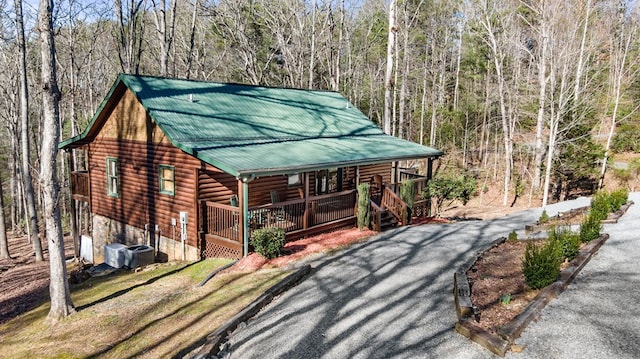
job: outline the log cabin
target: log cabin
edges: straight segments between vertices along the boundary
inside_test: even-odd
[[[284,229],[289,240],[356,224],[357,187],[359,183],[370,182],[375,229],[381,230],[380,213],[390,212],[402,224],[400,209],[404,203],[398,196],[398,182],[412,178],[421,188],[430,177],[433,161],[443,155],[441,151],[388,135],[337,92],[281,88],[121,74],[116,80],[85,130],[80,134],[59,143],[69,162],[69,185],[72,202],[72,231],[76,240],[91,243],[93,262],[100,262],[106,243],[147,244],[154,247],[160,260],[184,259],[189,260],[212,257],[238,258],[247,255],[252,232],[259,228],[278,226]],[[424,160],[426,175],[404,172],[399,167],[400,161]],[[414,215],[426,214],[431,206],[417,197]]]

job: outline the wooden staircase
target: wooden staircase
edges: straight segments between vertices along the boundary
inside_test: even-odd
[[[375,201],[371,200],[372,218],[372,222],[373,230],[378,231],[384,231],[388,229],[408,224],[407,217],[407,204],[389,188],[385,187],[382,194],[379,206]]]

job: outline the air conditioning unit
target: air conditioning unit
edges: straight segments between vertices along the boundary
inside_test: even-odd
[[[105,263],[115,268],[122,268],[125,264],[125,251],[128,247],[124,244],[120,243],[114,243],[110,244],[104,246],[104,259]]]
[[[127,247],[124,251],[124,266],[132,269],[148,265],[154,263],[155,260],[154,255],[154,248],[150,246],[144,245],[135,245]]]

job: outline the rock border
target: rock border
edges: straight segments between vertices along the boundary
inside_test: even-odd
[[[301,280],[311,272],[311,265],[305,265],[287,276],[279,282],[270,288],[263,294],[213,332],[206,336],[204,343],[201,342],[198,346],[182,357],[197,358],[195,359],[217,358],[220,352],[224,350],[225,343],[229,335],[238,327],[252,317],[273,300],[273,298],[299,283]]]
[[[454,298],[458,320],[455,325],[456,331],[501,357],[514,345],[514,341],[518,338],[530,322],[537,319],[546,305],[564,291],[590,259],[609,238],[609,234],[602,234],[600,237],[588,243],[561,273],[559,279],[539,292],[533,300],[514,318],[495,334],[476,326],[472,324],[472,320],[479,318],[480,314],[471,301],[470,285],[466,276],[467,272],[484,251],[488,250],[503,242],[504,238],[498,239],[464,265],[454,275]]]

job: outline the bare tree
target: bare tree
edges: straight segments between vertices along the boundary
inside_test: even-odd
[[[6,228],[5,217],[4,202],[4,198],[2,181],[0,177],[0,259],[6,259],[10,258],[8,243]]]
[[[535,2],[539,7],[523,2],[536,15],[537,25],[537,40],[538,46],[537,53],[532,57],[537,57],[538,85],[539,85],[538,106],[535,137],[534,158],[534,173],[532,182],[532,186],[535,190],[541,186],[541,174],[544,151],[543,144],[543,131],[545,124],[545,114],[547,82],[548,78],[547,70],[549,37],[549,14],[551,6],[548,6],[547,1]],[[533,23],[528,26],[535,27]]]
[[[141,57],[144,28],[144,13],[146,6],[146,0],[129,0],[124,9],[123,7],[122,0],[114,0],[116,14],[118,21],[118,32],[117,36],[118,44],[118,56],[122,72],[138,74],[139,70]]]
[[[393,100],[393,94],[395,90],[394,69],[394,60],[396,48],[396,38],[398,29],[396,23],[396,0],[391,0],[389,7],[389,15],[387,53],[387,57],[385,79],[384,113],[384,124],[383,129],[386,134],[391,134],[393,121],[392,117],[394,105]]]
[[[512,170],[513,152],[513,143],[512,139],[513,133],[513,129],[511,125],[510,112],[507,107],[505,76],[504,74],[506,55],[504,47],[508,46],[497,37],[504,33],[495,28],[495,22],[496,4],[486,1],[483,5],[482,13],[480,19],[481,25],[484,30],[484,40],[488,46],[491,52],[491,56],[496,74],[496,79],[498,87],[497,93],[499,101],[500,118],[502,126],[504,151],[503,203],[505,207],[508,203],[510,182]],[[509,27],[504,22],[501,27]]]
[[[159,40],[160,48],[160,68],[162,76],[169,76],[168,65],[170,52],[174,38],[175,31],[177,0],[169,0],[169,4],[167,4],[167,0],[151,0],[154,8],[154,17],[157,35]],[[196,7],[194,3],[194,15]]]
[[[20,86],[21,134],[22,176],[25,194],[27,211],[29,219],[28,225],[30,229],[31,241],[34,249],[36,261],[44,261],[42,248],[39,236],[39,232],[33,184],[31,174],[29,134],[29,112],[27,75],[26,56],[26,48],[21,0],[15,0],[16,24],[19,52]]]
[[[71,300],[66,268],[63,237],[58,203],[59,197],[59,189],[56,160],[58,150],[57,146],[60,138],[59,111],[60,92],[57,83],[55,56],[55,46],[53,32],[53,0],[40,0],[38,26],[41,50],[42,64],[43,112],[43,139],[41,150],[40,180],[42,185],[43,193],[44,219],[48,241],[50,268],[50,291],[51,305],[48,317],[51,321],[56,321],[71,314],[75,311]]]
[[[625,22],[625,18],[629,12],[637,17],[636,9],[628,9],[622,1],[618,10],[617,19],[618,21],[613,32],[610,47],[610,69],[610,83],[612,87],[612,93],[610,101],[614,104],[610,117],[609,131],[605,148],[605,153],[601,166],[598,187],[602,188],[604,184],[604,179],[610,154],[610,150],[613,137],[615,133],[615,129],[619,121],[619,111],[624,92],[631,82],[631,79],[637,77],[636,66],[638,60],[637,49],[633,49],[634,42],[632,41],[638,29],[635,18]]]

